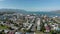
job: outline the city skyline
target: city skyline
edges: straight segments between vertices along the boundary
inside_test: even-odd
[[[4,8],[7,9],[5,8],[10,9],[23,9],[29,11],[49,11],[56,10],[60,10],[60,0],[0,0],[0,9]]]

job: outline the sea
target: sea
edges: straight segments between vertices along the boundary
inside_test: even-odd
[[[60,17],[60,13],[48,12],[30,12],[27,14],[33,14],[42,15],[46,15],[50,17],[52,17],[56,16]]]

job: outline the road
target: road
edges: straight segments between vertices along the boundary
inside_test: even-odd
[[[60,23],[60,20],[58,19],[53,19],[58,23]]]

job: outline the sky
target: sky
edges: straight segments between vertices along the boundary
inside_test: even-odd
[[[60,0],[0,0],[0,9],[4,9],[2,8],[9,9],[21,9],[29,11],[49,11],[56,10],[60,10]]]

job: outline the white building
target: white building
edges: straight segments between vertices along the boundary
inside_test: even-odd
[[[40,30],[40,25],[41,21],[40,23],[40,18],[37,18],[37,30]]]

